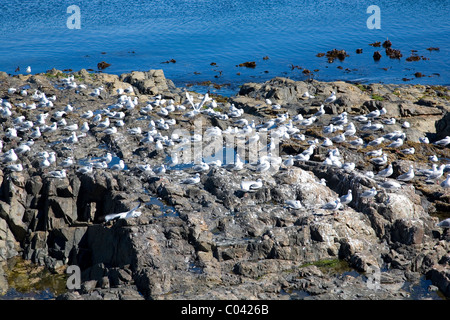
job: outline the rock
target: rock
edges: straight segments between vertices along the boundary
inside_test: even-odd
[[[159,69],[160,70],[151,70],[147,72],[133,72],[130,74],[122,74],[120,77],[121,81],[129,83],[136,88],[142,94],[148,94],[152,95],[163,94],[170,92],[176,89],[172,81],[165,78],[163,70]]]
[[[444,293],[447,289],[446,274],[449,232],[438,227],[433,211],[448,209],[448,195],[442,192],[439,183],[427,183],[421,174],[393,191],[379,186],[386,181],[393,181],[413,164],[417,170],[429,168],[428,156],[435,153],[441,160],[449,157],[447,148],[418,142],[424,136],[434,139],[439,130],[444,131],[448,104],[446,87],[378,84],[356,85],[342,81],[322,82],[314,80],[300,81],[278,77],[262,83],[243,84],[237,95],[217,102],[213,114],[208,103],[192,120],[182,115],[190,109],[185,92],[166,79],[162,70],[138,71],[119,76],[81,71],[69,74],[54,70],[46,74],[28,77],[8,76],[0,85],[4,93],[10,87],[30,86],[29,93],[40,89],[48,96],[55,95],[53,107],[23,108],[20,103],[32,103],[31,98],[5,93],[14,116],[22,115],[34,123],[41,112],[50,112],[47,124],[65,120],[68,124],[88,121],[92,128],[84,135],[80,133],[77,144],[59,143],[69,133],[61,128],[54,133],[48,132],[34,139],[33,152],[19,156],[24,171],[12,172],[0,162],[0,260],[21,254],[27,259],[56,273],[62,266],[75,265],[81,267],[83,289],[62,295],[58,299],[112,300],[129,299],[259,299],[278,300],[303,298],[312,299],[407,299],[409,293],[403,289],[406,282],[418,282],[424,274]],[[268,131],[261,130],[259,150],[277,135],[281,140],[279,150],[271,149],[272,167],[266,172],[255,172],[250,152],[257,148],[245,148],[243,169],[235,171],[225,166],[213,167],[200,173],[200,181],[193,185],[179,183],[195,174],[186,156],[191,150],[172,134],[182,132],[187,143],[193,132],[204,133],[206,128],[214,125],[224,131],[235,126],[235,119],[223,117],[232,106],[246,111],[241,117],[258,127],[270,119],[275,123]],[[349,145],[348,141],[327,147],[321,145],[327,134],[323,128],[344,112],[355,125],[357,134],[365,143],[401,129],[406,134],[405,147],[415,147],[415,155],[406,155],[399,150],[381,145],[395,171],[390,178],[368,177],[367,171],[377,173],[385,167],[371,164],[367,152],[375,147]],[[157,131],[153,138],[164,142],[164,150],[156,150],[156,144],[145,142],[143,135],[153,131],[149,120],[164,119],[156,102],[159,93],[166,103],[182,104],[187,110],[175,110],[169,115],[177,122]],[[96,111],[113,118],[119,110],[124,114],[124,127],[118,127],[117,134],[107,135],[90,120],[80,117],[87,111]],[[46,169],[39,166],[38,152],[55,151],[58,164],[71,155],[76,163],[66,168],[67,175],[64,179],[49,178],[49,173],[58,167],[53,163]],[[375,124],[394,116],[398,123],[385,126],[378,132],[360,132],[363,125],[353,117],[384,109],[388,113],[372,120]],[[182,147],[178,167],[168,167],[164,176],[141,170],[137,165],[148,164],[152,170],[168,161],[168,155]],[[325,107],[326,113],[309,125],[294,120],[299,114],[308,119],[318,111],[322,103],[334,90],[338,99]],[[3,153],[30,139],[30,130],[19,131],[20,140],[4,137]],[[323,209],[323,205],[346,194],[351,189],[352,201],[336,210]],[[355,163],[355,168],[350,170],[325,162],[332,149],[338,150],[341,163]],[[130,211],[140,203],[138,216],[105,221],[106,215]],[[297,158],[291,163],[282,163],[289,156],[297,157],[312,144],[317,144],[308,161]],[[240,182],[261,179],[263,185],[255,190],[243,190]],[[201,143],[203,160],[212,152],[221,152],[204,139]],[[67,88],[67,76],[74,74],[78,84],[86,85],[76,90]],[[379,275],[383,284],[378,291],[370,288],[372,278]],[[88,161],[99,166],[86,173],[76,171]],[[377,195],[370,199],[361,197],[361,193],[373,187],[377,188]],[[119,104],[126,95],[137,99],[137,106]],[[114,156],[108,168],[99,168],[107,152]],[[66,108],[69,103],[75,108],[59,119],[55,112]],[[120,159],[127,165],[122,171],[109,168]],[[2,128],[14,126],[12,119],[1,117]],[[126,129],[139,127],[145,132],[131,135]],[[228,137],[244,142],[249,137],[234,134]],[[203,95],[193,93],[193,103],[201,103]],[[101,85],[104,89],[100,95],[90,94]],[[403,121],[409,121],[411,128],[402,128]],[[279,154],[282,158],[281,165],[274,161]],[[122,95],[117,92],[119,88],[128,91]],[[286,204],[294,202],[298,204],[295,208]],[[148,100],[153,109],[145,108]]]
[[[375,51],[373,55],[373,59],[376,61],[380,60],[382,56],[379,51]]]
[[[436,266],[436,267],[432,269],[427,273],[427,277],[431,279],[431,280],[439,289],[445,296],[449,296],[450,294],[450,274],[448,270],[449,269],[444,267],[446,266]]]
[[[436,140],[439,140],[445,138],[445,137],[450,135],[450,112],[446,112],[444,116],[435,123],[436,132],[437,134],[436,136]]]

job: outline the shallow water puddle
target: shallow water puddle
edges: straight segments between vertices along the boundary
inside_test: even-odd
[[[9,288],[0,296],[0,300],[28,299],[41,300],[46,300],[53,299],[57,296],[67,291],[66,284],[66,273],[57,274],[53,273],[41,266],[36,265],[27,260],[25,260],[17,256],[10,259],[0,267],[2,268]]]
[[[155,205],[159,206],[161,212],[161,216],[159,217],[179,217],[179,213],[174,207],[167,205],[157,197],[150,197],[150,201],[146,202],[146,205]]]

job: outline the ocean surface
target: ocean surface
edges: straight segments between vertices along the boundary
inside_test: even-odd
[[[206,81],[236,86],[249,81],[265,81],[279,75],[297,80],[313,78],[322,81],[342,80],[363,83],[400,83],[450,85],[450,0],[384,0],[376,1],[350,0],[324,0],[318,1],[296,0],[95,0],[0,0],[0,70],[11,74],[24,73],[27,66],[31,66],[33,73],[44,72],[52,68],[77,71],[84,68],[98,72],[97,65],[102,60],[112,65],[103,72],[119,74],[137,70],[163,69],[167,78],[173,80],[178,87]],[[382,43],[387,39],[392,42],[392,48],[400,50],[403,56],[399,59],[388,58],[383,47],[378,48],[368,45],[378,41]],[[315,56],[333,49],[345,50],[349,56],[345,60],[329,63],[327,58]],[[80,29],[69,29],[67,23],[73,12],[67,13],[67,8],[73,4],[80,8]],[[367,21],[374,13],[366,10],[373,4],[380,8],[380,29],[368,29]],[[239,64],[252,61],[257,65],[253,68],[239,67]],[[377,63],[373,58],[373,51],[380,51],[382,58]],[[419,61],[405,61],[413,53],[421,57]],[[416,78],[416,72],[422,73],[424,77]],[[364,49],[361,54],[356,54],[356,49]],[[304,69],[308,69],[311,73],[303,74]],[[430,46],[439,49],[430,51]]]

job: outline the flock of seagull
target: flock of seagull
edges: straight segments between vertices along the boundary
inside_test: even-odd
[[[414,148],[403,147],[407,135],[401,130],[385,133],[384,127],[396,124],[397,119],[388,116],[385,109],[376,110],[364,115],[350,116],[346,111],[334,116],[327,125],[320,126],[324,139],[308,139],[302,131],[311,127],[326,114],[324,106],[336,102],[336,93],[332,92],[323,102],[316,113],[308,117],[298,114],[292,117],[287,113],[278,113],[276,117],[257,124],[244,118],[244,110],[233,106],[219,108],[218,103],[206,93],[198,103],[194,103],[194,97],[186,91],[184,103],[177,104],[158,95],[145,103],[140,103],[138,97],[131,95],[133,88],[124,89],[117,89],[117,102],[102,110],[82,112],[77,108],[68,104],[60,110],[55,107],[56,96],[47,97],[45,93],[36,90],[32,93],[25,89],[8,88],[8,95],[18,94],[31,99],[30,103],[23,102],[13,105],[6,99],[0,99],[0,119],[4,124],[8,119],[12,125],[5,129],[5,139],[0,141],[0,160],[8,171],[17,172],[24,170],[20,158],[31,154],[41,169],[57,168],[46,173],[50,178],[65,179],[68,168],[74,168],[79,174],[89,174],[95,169],[125,170],[126,164],[121,158],[117,164],[111,165],[114,156],[109,152],[100,159],[81,166],[73,157],[58,159],[54,150],[33,152],[33,144],[44,136],[57,132],[65,134],[60,143],[74,146],[89,134],[117,135],[126,134],[141,137],[140,143],[153,145],[156,151],[170,155],[169,160],[153,167],[148,163],[137,164],[135,169],[148,174],[163,175],[181,162],[178,153],[187,143],[200,142],[207,138],[231,136],[244,140],[247,147],[259,146],[261,134],[270,135],[271,141],[260,150],[267,152],[254,163],[245,163],[237,152],[232,163],[224,163],[220,158],[206,163],[203,158],[195,162],[191,168],[193,175],[181,181],[182,184],[199,184],[202,173],[213,167],[220,167],[230,171],[238,171],[247,168],[259,174],[264,174],[272,168],[289,168],[297,161],[309,161],[315,149],[321,146],[329,149],[324,164],[341,168],[347,172],[355,171],[355,163],[345,162],[337,146],[349,146],[357,148],[371,147],[377,148],[364,153],[379,171],[375,173],[371,171],[363,173],[370,178],[379,179],[379,186],[393,191],[415,178],[417,173],[424,176],[427,181],[436,182],[450,169],[450,164],[436,164],[440,160],[435,156],[430,156],[431,169],[416,169],[411,165],[408,171],[391,180],[393,169],[384,148],[394,148],[405,154],[414,154]],[[178,123],[173,113],[181,114],[181,119],[190,120],[201,114],[223,120],[229,120],[234,124],[223,130],[218,127],[209,127],[201,134],[195,134],[189,137],[180,136],[174,133],[169,137],[166,133]],[[277,143],[292,139],[306,142],[309,146],[299,154],[285,157],[275,156]],[[126,112],[139,106],[140,115],[150,120],[147,128],[127,127],[125,123]],[[353,201],[352,189],[335,200],[323,205],[322,209],[337,210]],[[264,178],[255,180],[242,180],[240,187],[243,192],[253,192],[263,187]],[[63,89],[87,89],[86,85],[76,83],[73,76],[62,79]],[[136,216],[139,206],[126,213],[109,215],[107,219]],[[360,197],[369,199],[376,196],[377,188],[361,191]],[[302,207],[301,201],[295,199],[286,201],[287,208],[298,209]],[[445,149],[450,143],[450,136],[432,143]],[[450,173],[439,183],[443,189],[450,189]],[[33,118],[27,118],[22,111],[35,109],[41,112]],[[266,99],[265,104],[274,110],[281,110],[282,106]],[[367,143],[356,134],[378,135]],[[94,97],[100,96],[104,89],[101,85],[89,94]],[[17,148],[8,147],[8,142],[17,141]],[[303,96],[308,99],[317,99],[307,92]],[[401,128],[409,128],[410,124],[404,121]],[[424,136],[420,143],[431,143]],[[77,114],[79,118],[66,116],[70,114]],[[67,123],[74,118],[79,120]]]

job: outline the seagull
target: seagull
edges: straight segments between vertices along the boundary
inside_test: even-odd
[[[92,118],[94,115],[93,111],[89,110],[85,112],[81,115],[81,118],[88,119]]]
[[[88,164],[88,165],[80,167],[81,168],[77,169],[77,172],[84,174],[91,173],[93,170],[93,166],[92,164]]]
[[[341,133],[343,134],[340,134],[336,136],[331,139],[333,142],[340,143],[344,142],[346,140],[345,135],[346,134]]]
[[[363,192],[360,196],[360,197],[365,198],[372,198],[376,196],[377,192],[376,188],[374,187],[372,187],[372,188]]]
[[[18,158],[17,154],[16,154],[14,149],[10,149],[9,151],[4,153],[3,156],[3,162],[7,163],[12,162],[14,162],[18,160]]]
[[[315,97],[312,95],[307,91],[301,96],[305,98],[310,98],[311,99]]]
[[[397,180],[406,182],[411,180],[413,179],[415,175],[414,173],[414,169],[412,165],[410,165],[410,167],[409,171],[397,177]]]
[[[381,113],[380,110],[376,109],[378,110],[375,110],[366,115],[367,118],[374,118],[379,117]]]
[[[63,142],[71,144],[77,143],[78,141],[78,137],[76,133],[77,132],[72,132],[71,136],[64,139],[63,138]]]
[[[357,139],[349,141],[348,142],[350,145],[358,147],[358,146],[362,146],[364,143],[363,139],[361,138],[357,138]]]
[[[49,162],[49,157],[47,156],[45,157],[39,162],[39,166],[42,168],[48,168],[51,164],[50,160]]]
[[[437,170],[437,164],[433,164],[431,169],[420,169],[419,172],[423,175],[428,176],[433,173],[433,172]]]
[[[148,164],[140,164],[136,165],[136,168],[143,172],[151,173],[152,171],[151,166]]]
[[[352,195],[352,191],[353,190],[349,189],[347,194],[344,195],[339,198],[341,204],[343,205],[347,204],[351,202],[353,198]]]
[[[110,123],[110,121],[108,117],[106,117],[105,120],[99,122],[96,127],[99,128],[105,128],[109,127]]]
[[[410,148],[409,148],[401,150],[402,153],[409,155],[411,155],[415,153],[415,149],[416,148],[412,147]]]
[[[32,139],[36,139],[42,136],[41,132],[39,127],[35,127],[37,128],[33,129],[32,133],[30,134],[30,138]],[[55,125],[56,127],[56,122]]]
[[[262,179],[258,179],[255,181],[241,181],[241,182],[240,186],[242,191],[254,191],[262,187]]]
[[[386,147],[390,148],[395,148],[399,147],[403,145],[403,139],[399,138],[397,139]]]
[[[439,179],[443,174],[443,169],[444,171],[445,166],[446,165],[442,164],[435,170],[428,175],[426,180],[428,181],[433,180]]]
[[[111,127],[106,129],[102,132],[105,133],[107,135],[111,135],[117,133],[118,130],[117,127]]]
[[[380,149],[374,150],[367,152],[366,151],[366,156],[373,157],[380,157],[383,153],[383,151],[381,147]]]
[[[356,128],[353,122],[352,122],[347,125],[346,130],[344,133],[345,136],[354,136],[356,132]]]
[[[289,155],[288,158],[283,161],[284,166],[286,167],[290,167],[294,165],[294,157],[291,155]]]
[[[230,164],[225,166],[225,168],[229,170],[238,171],[242,170],[244,166],[244,162],[241,159],[239,155],[240,154],[236,154],[236,159],[234,163]]]
[[[206,163],[202,161],[202,162],[193,166],[192,168],[194,172],[201,172],[209,170],[209,164]]]
[[[73,163],[73,158],[71,157],[67,157],[69,158],[64,159],[61,163],[60,165],[65,168],[68,167],[72,166],[74,162]]]
[[[162,175],[166,172],[166,168],[164,164],[160,165],[162,166],[156,167],[157,168],[153,169],[153,172],[157,175]]]
[[[266,172],[266,171],[270,169],[271,165],[269,161],[265,160],[263,160],[256,166],[255,170],[260,173]]]
[[[130,135],[138,135],[142,133],[142,129],[139,127],[135,127],[137,128],[128,128],[127,131]]]
[[[404,121],[404,123],[402,125],[403,128],[410,128],[411,125],[410,124],[408,121]]]
[[[419,137],[419,142],[422,143],[427,144],[429,143],[429,139],[426,137]]]
[[[384,142],[385,138],[384,137],[380,137],[378,138],[373,140],[368,143],[368,146],[377,146]]]
[[[446,136],[446,137],[440,140],[436,141],[433,143],[434,145],[443,146],[445,147],[446,146],[449,144],[450,144],[450,136]]]
[[[136,207],[128,211],[123,212],[114,214],[109,214],[105,216],[105,221],[107,222],[111,220],[118,219],[122,219],[135,218],[140,216],[141,214],[141,212],[140,211],[136,211],[141,207],[142,202],[140,202]]]
[[[155,148],[157,151],[161,151],[164,150],[164,147],[161,141],[162,140],[158,140],[157,142],[156,140]]]
[[[31,66],[28,66],[26,70],[27,73],[31,73]]]
[[[90,129],[88,122],[84,122],[81,127],[80,130],[81,132],[86,133],[87,133]]]
[[[6,131],[5,137],[9,138],[10,139],[17,138],[17,130],[13,128],[7,128]]]
[[[325,114],[324,106],[322,103],[319,109],[314,115],[314,116],[319,117]]]
[[[373,179],[375,176],[373,172],[374,171],[367,171],[366,173],[365,171],[365,176],[366,176]]]
[[[327,98],[325,99],[324,104],[333,103],[336,99],[335,91],[332,91],[331,95]]]
[[[395,118],[392,118],[388,119],[383,119],[382,122],[386,125],[394,125],[396,123],[396,119]]]
[[[300,201],[298,200],[285,200],[285,204],[288,208],[295,209],[301,209],[302,207],[302,205]]]
[[[48,173],[49,177],[52,178],[62,179],[66,178],[66,170],[64,169],[60,170],[58,170],[52,171]]]
[[[15,149],[15,153],[18,155],[28,152],[31,150],[30,146],[29,146],[26,144],[22,144],[20,145]]]
[[[337,210],[342,206],[340,202],[340,200],[339,198],[334,201],[329,202],[323,205],[322,208],[322,209],[331,210]]]
[[[342,165],[342,169],[343,169],[348,173],[352,172],[355,168],[355,163],[351,162],[347,163],[345,163]]]
[[[377,176],[386,178],[392,175],[393,173],[393,168],[392,164],[389,164],[387,168],[384,169],[379,172],[378,172]]]
[[[329,147],[333,145],[333,141],[327,137],[326,136],[322,144],[320,145],[324,147]],[[345,138],[344,139],[345,141]]]
[[[200,173],[196,173],[194,177],[191,177],[186,179],[180,182],[183,184],[196,184],[200,182]]]
[[[449,228],[450,226],[450,218],[448,218],[446,219],[441,221],[436,225],[443,228]]]
[[[445,189],[446,189],[450,188],[450,174],[447,174],[447,178],[441,182],[440,186]]]
[[[385,154],[384,153],[381,157],[375,158],[370,159],[371,162],[377,165],[383,165],[387,163],[387,155]]]
[[[110,169],[115,171],[119,171],[124,170],[125,166],[125,164],[123,160],[121,159],[118,164],[113,165]]]
[[[386,181],[379,185],[382,187],[389,190],[394,190],[402,187],[401,186],[399,183],[398,183],[394,181]]]
[[[6,168],[10,170],[11,171],[15,172],[19,172],[23,171],[23,167],[22,164],[18,163],[19,164],[12,164],[7,166]]]
[[[106,155],[104,157],[103,156],[101,160],[106,162],[108,165],[112,160],[113,158],[111,153],[110,152],[106,153]]]

